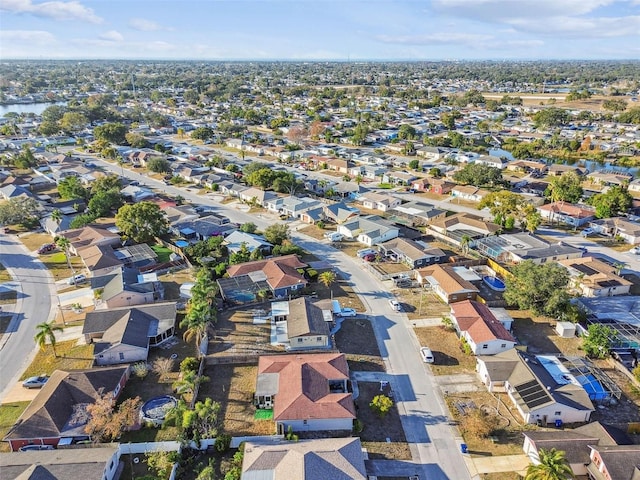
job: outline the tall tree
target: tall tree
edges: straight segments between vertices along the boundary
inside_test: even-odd
[[[64,330],[59,326],[52,323],[46,322],[42,322],[36,326],[37,333],[34,337],[34,339],[41,350],[44,351],[46,346],[47,341],[51,344],[55,357],[58,356],[55,348],[56,344],[56,332]]]
[[[86,199],[88,195],[87,190],[83,187],[81,182],[79,178],[75,176],[68,176],[59,181],[57,189],[62,199]]]
[[[563,202],[575,203],[579,201],[583,194],[583,190],[580,177],[575,172],[568,172],[558,177],[558,176],[551,177],[547,188],[545,194],[552,202],[565,201]]]
[[[74,284],[76,286],[75,271],[71,262],[70,255],[70,251],[71,243],[69,239],[63,236],[55,237],[55,242],[56,246],[64,252],[65,256],[68,266],[72,273],[72,276]]]
[[[62,212],[58,209],[54,209],[51,214],[51,218],[56,224],[60,225],[61,222],[63,217]]]
[[[575,478],[572,470],[565,457],[565,452],[551,448],[550,450],[540,449],[538,454],[540,461],[538,465],[531,464],[527,469],[525,480],[565,480]]]
[[[629,209],[634,198],[628,193],[627,189],[616,185],[609,188],[606,192],[597,194],[589,198],[588,203],[595,207],[596,218],[607,218],[617,216],[622,212],[623,213]]]
[[[552,315],[560,314],[567,304],[569,297],[566,289],[569,279],[569,274],[565,268],[556,263],[547,263],[539,265],[527,259],[511,268],[512,275],[505,277],[506,290],[503,295],[506,302],[512,305],[516,305],[521,309],[528,309],[537,315],[543,314]]]
[[[152,202],[143,201],[132,205],[128,204],[121,207],[116,215],[116,226],[128,237],[139,243],[146,242],[153,240],[156,236],[160,236],[166,233],[168,224],[166,215],[159,205]]]
[[[119,438],[122,433],[137,424],[139,420],[139,410],[142,405],[141,397],[130,398],[126,399],[117,406],[114,394],[111,392],[101,396],[94,403],[87,405],[86,410],[89,415],[89,418],[85,426],[85,433],[89,434],[95,442],[108,442],[113,440]]]

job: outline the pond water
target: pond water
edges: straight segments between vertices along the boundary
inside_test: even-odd
[[[14,104],[0,105],[0,117],[4,117],[8,112],[14,112],[19,114],[28,113],[33,113],[39,115],[47,108],[52,105],[66,105],[66,102],[57,102],[53,103],[32,103]]]

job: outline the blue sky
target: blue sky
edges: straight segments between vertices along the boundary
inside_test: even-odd
[[[0,59],[26,58],[43,59],[185,59],[220,60],[232,59],[345,60],[386,59],[395,60],[499,59],[640,59],[640,0],[430,0],[414,1],[392,0],[210,0],[0,0]]]

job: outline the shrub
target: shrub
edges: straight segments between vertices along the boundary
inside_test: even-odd
[[[466,340],[467,339],[461,338],[460,341],[460,347],[464,354],[468,355],[472,355],[473,353],[471,347]]]
[[[480,409],[475,409],[463,418],[462,425],[463,430],[469,434],[481,438],[486,438],[492,433],[497,420]]]
[[[197,371],[199,367],[199,361],[194,357],[186,357],[180,364],[180,372],[193,371]]]
[[[393,400],[384,394],[380,394],[373,398],[369,405],[373,412],[377,414],[382,419],[391,409],[393,405]]]
[[[160,378],[160,380],[164,380],[167,375],[173,370],[174,360],[170,358],[166,357],[158,357],[152,364],[152,369]]]
[[[149,372],[149,368],[147,363],[145,362],[137,362],[132,366],[132,370],[135,376],[139,378],[145,378]]]
[[[354,424],[353,429],[355,433],[360,433],[363,431],[364,427],[364,425],[362,421],[356,418],[354,421]]]
[[[639,381],[640,381],[640,364],[634,368],[632,372],[635,378]]]
[[[225,452],[229,448],[231,441],[231,436],[227,434],[222,434],[215,438],[214,448],[219,452]]]

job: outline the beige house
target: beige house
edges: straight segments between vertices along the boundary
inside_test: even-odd
[[[311,303],[307,297],[302,297],[286,302],[274,302],[272,305],[272,315],[275,322],[286,322],[289,345],[288,350],[318,349],[330,347],[329,332],[329,326],[333,320],[332,313],[330,310],[323,310],[317,306]]]
[[[416,271],[416,278],[419,283],[423,285],[429,285],[433,291],[446,303],[449,304],[465,300],[475,300],[479,292],[478,288],[473,285],[470,281],[463,278],[468,270],[466,267],[458,267],[450,265],[434,265]]]
[[[401,204],[400,199],[389,195],[371,192],[360,196],[357,200],[362,203],[363,207],[372,210],[379,210],[385,212],[392,209]]]
[[[582,296],[589,297],[597,297],[621,295],[627,295],[633,283],[619,276],[616,272],[616,268],[600,260],[593,257],[584,257],[558,261],[558,263],[566,268],[570,275],[570,280],[572,285]]]

